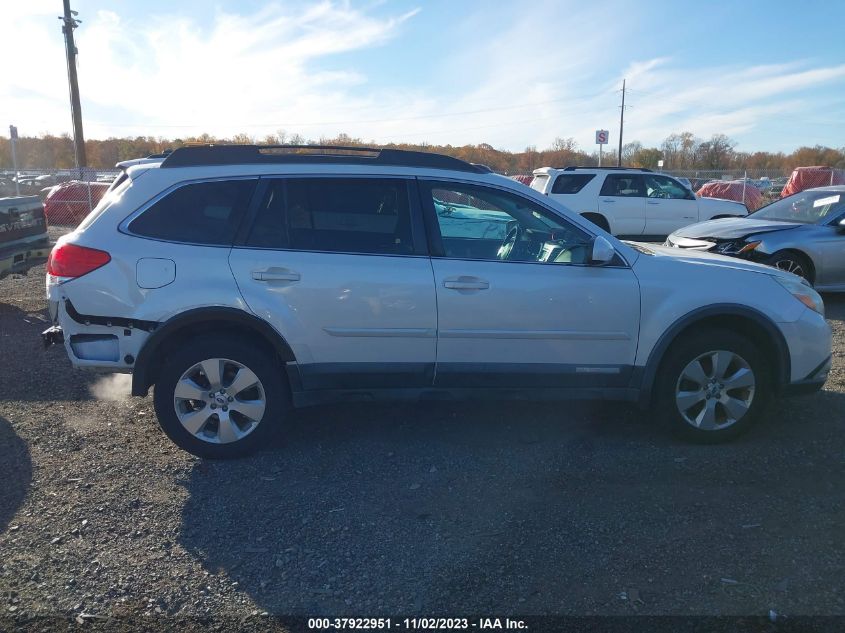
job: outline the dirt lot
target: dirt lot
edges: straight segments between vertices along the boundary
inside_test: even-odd
[[[323,407],[297,412],[280,440],[253,458],[231,463],[202,462],[176,449],[157,428],[150,399],[129,399],[126,383],[72,370],[61,348],[43,352],[43,265],[0,283],[0,615],[207,615],[243,618],[271,614],[732,614],[845,614],[845,321],[845,298],[827,297],[829,319],[836,332],[834,370],[823,393],[774,405],[769,420],[732,445],[710,447],[685,446],[660,434],[643,414],[623,405],[486,403]]]

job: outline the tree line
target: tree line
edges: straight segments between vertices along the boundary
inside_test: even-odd
[[[636,140],[622,146],[622,162],[625,166],[657,169],[659,160],[663,160],[663,170],[700,170],[717,171],[764,170],[786,174],[798,166],[820,165],[845,168],[845,147],[837,149],[823,146],[801,147],[790,153],[776,152],[740,152],[735,141],[723,134],[716,134],[708,139],[700,139],[690,132],[672,133],[657,147],[647,147]],[[119,161],[145,156],[195,143],[252,143],[308,145],[378,145],[344,134],[331,138],[307,139],[300,135],[280,132],[260,137],[241,133],[226,139],[205,134],[190,137],[170,139],[150,136],[127,138],[90,139],[85,142],[89,166],[98,169],[110,169]],[[379,146],[400,149],[438,152],[476,163],[486,164],[497,172],[508,174],[527,174],[537,167],[577,165],[596,166],[599,158],[597,150],[586,151],[571,138],[556,138],[549,148],[539,149],[532,145],[519,152],[497,149],[486,143],[462,146],[400,143]],[[18,138],[16,149],[19,169],[66,169],[75,167],[72,139],[67,135],[45,135]],[[0,137],[0,168],[12,168],[10,138]],[[603,166],[615,165],[617,160],[616,149],[608,149],[603,156]]]

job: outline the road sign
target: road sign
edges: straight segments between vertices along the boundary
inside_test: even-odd
[[[596,144],[603,145],[608,143],[609,138],[609,134],[608,130],[596,130]]]
[[[664,162],[661,158],[661,160],[658,160],[657,165],[660,169],[661,168],[664,166]]]

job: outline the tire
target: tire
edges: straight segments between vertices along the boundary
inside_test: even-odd
[[[783,250],[775,253],[766,260],[766,264],[795,274],[805,279],[812,285],[814,282],[814,270],[811,261],[804,255],[796,251]]]
[[[728,330],[706,329],[690,334],[686,334],[670,348],[660,367],[655,386],[655,401],[660,420],[670,432],[688,441],[703,444],[713,444],[728,441],[742,434],[752,426],[765,408],[772,392],[771,378],[759,348],[747,338]],[[718,367],[730,360],[721,372]],[[713,376],[721,379],[710,385]],[[743,386],[750,381],[748,371],[753,382],[750,386]],[[703,373],[696,372],[696,361]],[[732,390],[730,384],[738,385]]]
[[[609,233],[610,229],[609,224],[607,220],[603,215],[595,213],[583,213],[582,216],[603,230]]]
[[[281,425],[290,405],[289,389],[283,378],[281,365],[274,358],[248,339],[230,338],[205,335],[190,340],[168,355],[164,361],[154,391],[154,405],[161,428],[176,445],[197,457],[213,459],[228,459],[247,455],[266,443]],[[209,381],[209,376],[216,371],[220,376],[219,380]],[[215,389],[212,396],[212,390],[216,385],[228,392],[222,393]]]

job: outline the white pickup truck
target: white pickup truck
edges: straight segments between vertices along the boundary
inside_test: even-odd
[[[42,203],[38,196],[0,198],[0,277],[24,263],[27,259],[46,257],[49,249],[47,229]]]
[[[614,235],[624,238],[648,241],[661,240],[676,230],[701,221],[726,217],[739,217],[747,215],[747,210],[742,203],[726,200],[696,197],[694,193],[674,178],[645,169],[619,168],[588,168],[576,167],[556,168],[544,167],[533,171],[534,178],[530,186],[538,192],[548,195]]]

